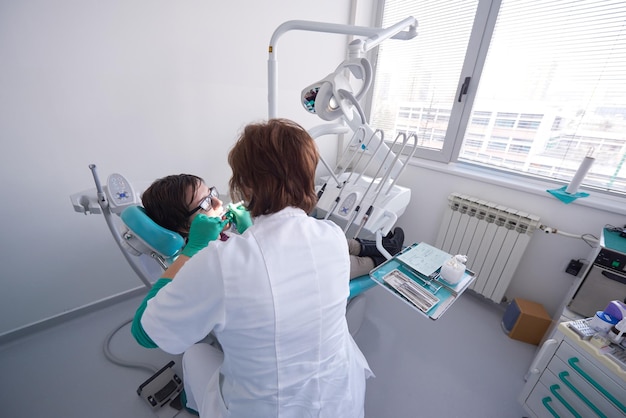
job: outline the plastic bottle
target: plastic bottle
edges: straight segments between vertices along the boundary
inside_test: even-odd
[[[466,267],[465,264],[467,261],[467,256],[463,255],[456,255],[450,259],[443,264],[440,272],[441,276],[444,280],[450,284],[455,285],[461,280],[465,272]]]

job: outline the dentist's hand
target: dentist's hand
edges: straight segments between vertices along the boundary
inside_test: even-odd
[[[252,219],[250,214],[244,206],[240,204],[236,206],[229,204],[228,209],[226,214],[226,218],[230,220],[235,226],[238,232],[241,234],[246,230],[253,224]]]
[[[209,242],[217,239],[227,223],[227,220],[223,220],[217,217],[208,217],[207,215],[200,213],[194,217],[193,221],[192,221],[186,246],[183,249],[181,254],[190,257],[192,257],[202,249],[208,246]]]

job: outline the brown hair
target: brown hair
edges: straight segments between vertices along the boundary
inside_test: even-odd
[[[189,207],[193,203],[193,199],[197,189],[204,182],[202,178],[189,174],[179,174],[177,175],[170,175],[156,180],[145,190],[142,196],[142,203],[148,216],[158,224],[165,228],[178,233],[187,238],[190,226]]]
[[[256,123],[247,125],[229,154],[228,160],[233,172],[229,184],[232,201],[243,199],[248,209],[253,217],[275,213],[289,206],[300,208],[308,213],[313,210],[317,202],[315,190],[315,171],[320,156],[315,142],[303,127],[292,121],[284,119],[271,119],[265,123]]]

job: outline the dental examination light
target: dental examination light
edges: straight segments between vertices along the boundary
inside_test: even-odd
[[[341,63],[335,71],[319,82],[304,89],[301,96],[302,103],[306,110],[317,115],[323,120],[332,121],[344,116],[351,116],[353,106],[359,117],[358,123],[366,124],[366,117],[358,101],[363,97],[371,85],[372,69],[368,60],[364,58],[349,59]],[[346,74],[347,69],[355,78],[362,81],[361,88],[356,94],[352,94],[350,82]]]
[[[275,118],[277,114],[277,50],[276,46],[279,39],[284,33],[293,30],[300,30],[327,33],[362,36],[369,37],[365,40],[357,39],[348,44],[348,61],[352,58],[363,58],[366,53],[389,38],[407,40],[414,38],[417,34],[417,20],[412,17],[408,17],[388,28],[377,28],[298,20],[287,21],[280,25],[274,32],[270,40],[268,64],[268,90],[269,118]]]
[[[309,131],[313,139],[336,132],[342,128],[346,130],[342,133],[354,132],[361,125],[365,126],[369,134],[374,133],[365,121],[365,115],[358,101],[362,98],[370,87],[372,75],[371,65],[364,55],[387,39],[410,40],[416,36],[417,20],[413,17],[408,17],[388,28],[378,28],[320,22],[297,20],[284,22],[274,32],[270,41],[268,63],[268,118],[277,118],[277,81],[278,77],[277,44],[280,37],[288,31],[297,30],[336,34],[352,35],[366,37],[366,39],[355,39],[347,45],[347,59],[338,66],[336,70],[324,79],[304,89],[301,98],[305,107],[327,121],[335,121],[335,123],[314,128]],[[346,69],[357,79],[363,82],[361,89],[355,95],[347,78],[343,73]],[[328,163],[321,156],[321,161],[328,171],[332,173]],[[400,169],[400,165],[393,168],[395,175]],[[381,155],[375,157],[381,159]]]
[[[416,135],[398,135],[391,145],[385,142],[384,133],[369,126],[365,113],[360,103],[371,87],[373,75],[372,67],[366,55],[370,50],[389,39],[410,40],[416,36],[417,19],[408,17],[388,28],[376,28],[306,21],[288,21],[279,26],[270,40],[268,66],[268,98],[269,118],[277,118],[277,41],[286,31],[295,30],[351,35],[361,37],[350,42],[347,46],[347,57],[327,76],[303,89],[300,98],[303,108],[328,123],[313,128],[308,131],[314,139],[327,134],[352,134],[334,170],[322,157],[321,161],[329,174],[321,178],[318,194],[317,216],[332,220],[342,226],[346,235],[351,237],[375,235],[379,251],[388,258],[392,258],[382,246],[382,236],[389,232],[410,201],[410,189],[397,185],[397,180],[412,156],[402,152]],[[375,172],[374,177],[368,177],[368,172]],[[398,155],[391,150],[398,150]]]

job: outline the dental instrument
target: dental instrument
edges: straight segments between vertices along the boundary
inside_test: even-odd
[[[375,181],[371,181],[369,185],[362,197],[359,203],[355,208],[353,213],[344,229],[345,234],[354,222],[359,214],[360,209],[372,188],[376,183]],[[390,156],[393,160],[394,155],[392,151],[392,147],[388,147],[387,152],[383,160],[383,164],[380,165],[374,176],[375,179],[379,179],[379,175],[381,171],[387,168],[384,173],[386,173],[380,177],[380,179],[377,184],[381,185],[385,180],[389,171],[388,169],[389,167],[384,164]],[[366,213],[363,217],[361,222],[364,223],[369,216],[373,210],[368,210],[369,213]],[[400,136],[405,136],[401,133],[396,137],[396,142]],[[359,231],[353,235],[356,237]]]
[[[354,184],[359,184],[360,181],[364,174],[368,169],[380,147],[384,142],[384,131],[376,129],[370,137],[370,142],[375,135],[380,134],[380,139],[376,148],[371,154],[369,159],[356,179]],[[349,197],[351,198],[344,201],[343,210],[343,215],[347,216],[350,210],[358,198],[358,194],[354,194]],[[364,148],[362,149],[356,149],[355,153],[359,152],[362,156],[370,148]],[[353,219],[348,221],[344,229],[344,233],[346,233],[352,223]],[[355,217],[360,209],[363,199],[361,199],[361,203],[358,204],[355,209]],[[363,195],[364,198],[367,194],[369,189],[374,182],[370,181],[368,188]],[[332,212],[333,211],[328,211],[327,218]],[[359,233],[354,233],[354,237],[355,239]],[[382,254],[388,257],[386,252]],[[340,196],[336,199],[339,200]]]
[[[337,186],[340,190],[335,199],[334,205],[326,214],[324,219],[328,219],[337,207],[340,201],[343,190],[345,190],[344,186],[350,183],[351,178],[355,172],[351,171],[346,179],[342,184]],[[355,166],[358,167],[361,159],[365,154],[364,150],[367,150],[372,140],[374,135],[371,135],[368,140],[367,144],[363,143],[357,147],[357,149],[352,155],[349,162],[352,162],[354,158],[358,153],[359,157],[356,162]],[[342,177],[348,167],[347,165],[342,171],[343,172],[338,177]],[[363,173],[363,170],[357,177],[356,182],[360,178]],[[357,132],[361,132],[363,128],[359,128]]]
[[[351,165],[357,153],[348,153],[350,147],[360,147],[363,149],[367,148],[372,138],[370,137],[366,144],[364,140],[365,136],[365,131],[361,126],[354,133],[352,137],[345,147],[343,151],[343,155],[336,167],[340,169],[340,173],[337,174],[340,178]],[[357,163],[358,166],[358,160]]]
[[[352,138],[346,147],[343,156],[348,155],[347,151],[353,142],[361,143],[362,141],[359,134],[363,133],[365,131],[363,129],[359,129],[353,134]],[[343,163],[343,157],[337,166],[342,170],[338,177],[341,177],[345,171],[350,165],[355,154],[354,153],[350,159],[347,162]],[[334,171],[327,166],[327,170],[329,170],[333,178],[336,182],[338,187],[342,187],[342,184],[340,184],[337,175],[335,175]],[[326,188],[328,182],[326,180],[319,191],[317,197],[319,201]]]
[[[361,221],[357,230],[354,235],[355,239],[357,237],[366,224],[369,219],[371,214],[375,207],[375,204],[379,197],[389,177],[389,173],[387,173],[380,182],[378,187],[375,192],[376,194],[373,200]],[[408,166],[408,162],[414,155],[418,147],[414,146],[412,151],[406,158],[400,171],[395,178],[390,183],[385,194],[385,197],[389,196],[390,192],[393,190],[398,179],[404,170]],[[403,141],[403,144],[396,158],[398,159],[402,154],[409,141],[413,136],[417,142],[417,136],[413,133]]]

